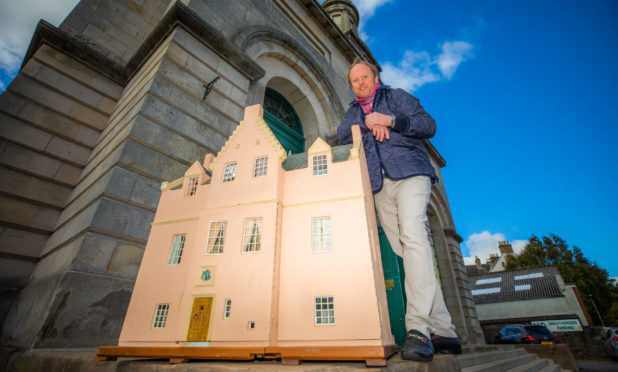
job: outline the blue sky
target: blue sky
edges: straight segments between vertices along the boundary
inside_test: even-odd
[[[498,240],[508,240],[519,250],[531,235],[543,236],[554,233],[583,250],[584,255],[609,271],[611,277],[618,277],[618,259],[612,259],[618,236],[618,179],[616,162],[618,157],[618,2],[611,0],[513,0],[509,1],[479,0],[428,1],[396,0],[353,0],[361,14],[361,34],[383,68],[383,80],[388,84],[406,89],[416,95],[438,124],[438,132],[432,141],[447,162],[442,171],[457,231],[464,239],[462,246],[464,256],[486,258],[489,253],[497,253]],[[37,21],[42,18],[57,26],[78,0],[22,0],[18,2],[1,1],[0,10],[0,91],[4,90],[18,69]]]
[[[464,239],[463,256],[486,258],[490,252],[498,253],[497,241],[509,239],[517,249],[523,247],[530,236],[555,234],[583,250],[584,255],[618,277],[618,260],[613,259],[618,235],[618,178],[617,174],[618,146],[618,2],[609,0],[573,1],[568,0],[466,1],[359,1],[355,1],[362,14],[361,33],[384,70],[382,76],[385,83],[405,88],[414,94],[438,123],[438,132],[432,141],[448,163],[442,170],[457,231]]]

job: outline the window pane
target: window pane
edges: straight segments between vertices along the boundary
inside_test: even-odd
[[[223,253],[224,241],[225,241],[226,221],[212,221],[210,224],[208,240],[207,247],[207,254],[219,254]]]
[[[196,194],[199,178],[200,177],[191,177],[187,182],[187,187],[186,191],[185,196],[192,196]]]
[[[186,234],[176,235],[173,238],[172,247],[170,251],[169,259],[168,260],[168,264],[172,265],[180,263],[185,242]]]
[[[328,173],[327,164],[327,158],[326,154],[322,154],[324,155],[315,155],[312,157],[313,167],[313,175],[323,175]]]
[[[315,218],[312,218],[312,244],[313,252],[321,252],[328,251],[332,250],[331,235],[331,224],[330,217],[319,217]]]
[[[169,304],[158,304],[155,312],[155,316],[153,322],[153,328],[164,328],[165,326],[167,316],[169,308]]]
[[[261,246],[261,228],[262,218],[253,218],[245,220],[243,236],[243,242],[242,244],[244,252],[259,251]]]
[[[259,177],[267,175],[268,157],[262,157],[257,159],[256,158],[254,165],[254,177]]]
[[[237,163],[235,161],[234,163],[230,163],[225,166],[223,178],[222,182],[227,182],[235,180],[236,168]]]

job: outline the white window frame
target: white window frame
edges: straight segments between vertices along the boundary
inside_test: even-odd
[[[156,329],[165,328],[167,317],[169,310],[169,304],[157,304],[157,306],[155,310],[155,314],[153,319],[152,328]]]
[[[226,163],[222,180],[223,183],[234,181],[235,179],[237,167],[237,162],[232,162],[227,164]]]
[[[335,325],[335,319],[334,296],[320,296],[314,298],[314,323],[316,326],[329,325]]]
[[[268,165],[268,156],[261,156],[263,157],[256,158],[254,162],[253,175],[254,178],[262,177],[267,175]]]
[[[194,176],[196,177],[190,177],[187,181],[187,186],[185,194],[186,197],[189,197],[195,195],[197,191],[197,189],[199,182],[199,176]]]
[[[225,242],[225,236],[227,228],[227,221],[222,221],[211,221],[209,225],[209,230],[208,237],[207,241],[206,254],[209,255],[223,254]]]
[[[321,154],[317,155],[313,155],[312,158],[312,163],[313,175],[315,176],[324,175],[328,174],[328,163],[327,154]]]
[[[262,218],[260,217],[258,218],[249,218],[245,220],[243,231],[242,248],[242,252],[259,252],[261,248]]]
[[[168,259],[168,265],[178,265],[181,261],[183,251],[186,240],[186,234],[178,234],[173,236],[172,246],[170,252]]]
[[[316,253],[332,251],[332,235],[331,220],[330,216],[323,216],[321,217],[313,217],[311,220],[312,250],[315,254]]]

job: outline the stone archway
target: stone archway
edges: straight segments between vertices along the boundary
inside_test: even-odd
[[[332,144],[336,144],[336,128],[344,114],[343,105],[334,93],[334,90],[320,64],[324,62],[311,57],[310,53],[306,51],[295,41],[287,36],[267,27],[252,27],[244,30],[236,36],[235,43],[265,70],[265,75],[251,84],[247,101],[247,105],[263,102],[266,88],[272,88],[282,95],[294,108],[302,123],[306,150],[319,136]]]

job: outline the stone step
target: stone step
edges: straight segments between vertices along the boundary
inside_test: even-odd
[[[544,368],[548,365],[548,361],[543,359],[535,359],[525,364],[521,365],[509,370],[509,372],[536,372],[541,370]]]
[[[500,359],[468,367],[462,369],[462,372],[503,372],[511,370],[513,368],[517,367],[535,360],[535,356],[527,354],[523,355],[517,356],[504,359]]]
[[[506,350],[487,351],[481,352],[467,353],[465,352],[457,357],[462,368],[465,368],[486,363],[492,362],[492,361],[508,359],[515,357],[527,355],[524,350],[516,349],[508,349]]]

